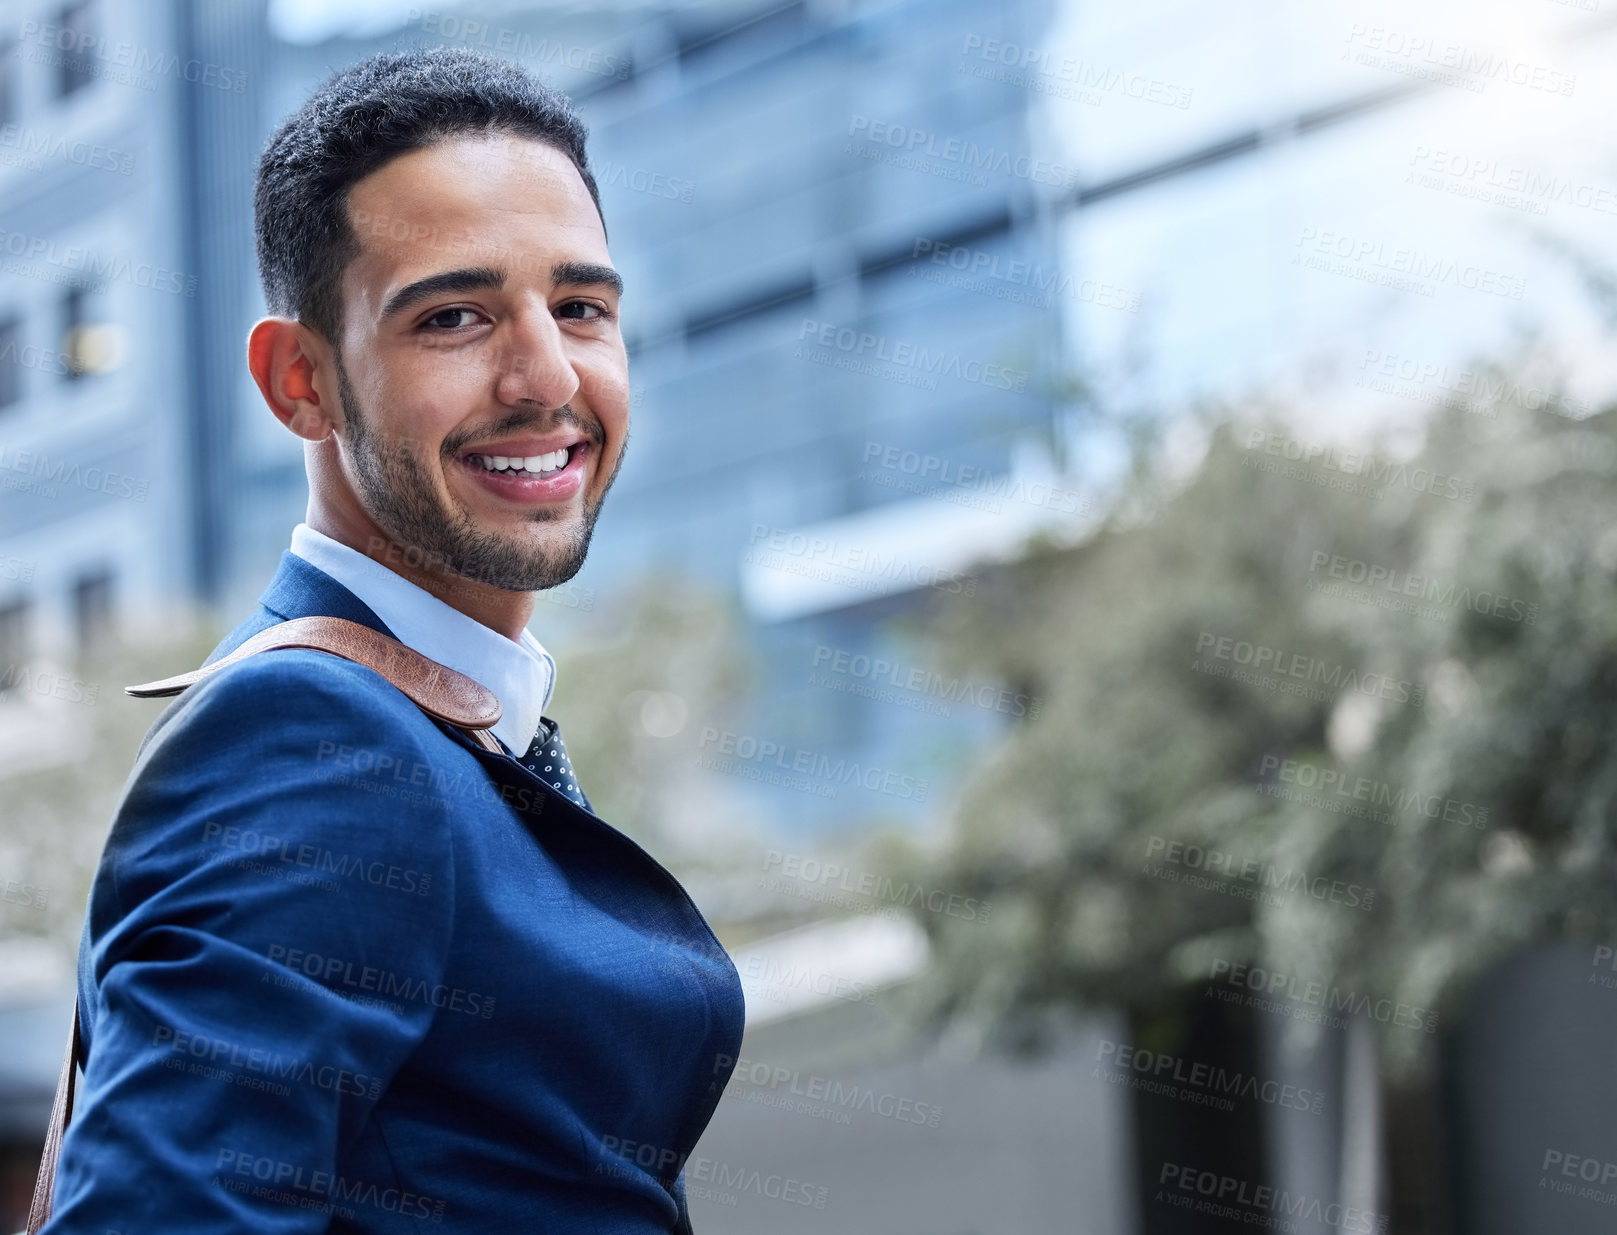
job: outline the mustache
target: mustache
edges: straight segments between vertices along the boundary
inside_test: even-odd
[[[442,457],[449,458],[480,441],[494,441],[525,430],[541,433],[553,430],[561,425],[569,425],[584,436],[594,447],[604,446],[605,432],[601,422],[594,417],[581,415],[568,403],[550,412],[519,410],[511,412],[492,424],[481,429],[445,437],[441,447]]]

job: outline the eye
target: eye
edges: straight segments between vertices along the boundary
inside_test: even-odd
[[[466,315],[473,318],[477,316],[475,310],[464,307],[451,307],[438,310],[422,322],[422,327],[433,327],[440,330],[449,330],[460,329],[473,323],[467,321],[458,321],[452,320],[458,315]]]
[[[578,300],[564,302],[558,309],[558,316],[575,320],[588,321],[611,319],[611,312],[603,306],[593,302]]]

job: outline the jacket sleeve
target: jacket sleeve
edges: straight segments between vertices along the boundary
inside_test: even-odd
[[[352,776],[353,768],[404,766],[415,784],[431,783],[434,752],[441,758],[449,740],[372,670],[313,651],[281,651],[253,657],[191,688],[159,723],[128,783],[92,888],[85,937],[93,991],[85,992],[90,1033],[84,1081],[61,1155],[50,1235],[156,1232],[321,1232],[346,1205],[425,1205],[391,1178],[348,1178],[355,1143],[379,1139],[368,1123],[379,1097],[430,1028],[453,931],[452,803],[427,793],[369,793],[390,778]],[[359,1161],[372,1174],[389,1175],[385,1149]]]

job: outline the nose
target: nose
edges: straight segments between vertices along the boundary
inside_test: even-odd
[[[579,390],[579,379],[567,351],[565,337],[546,306],[541,304],[532,310],[526,310],[509,319],[509,346],[502,350],[495,394],[501,403],[513,406],[536,403],[545,408],[557,408],[569,402]]]

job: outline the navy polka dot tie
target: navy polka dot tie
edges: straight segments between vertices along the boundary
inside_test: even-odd
[[[592,810],[578,782],[556,722],[541,716],[541,722],[527,751],[520,761],[527,768],[583,809]]]

